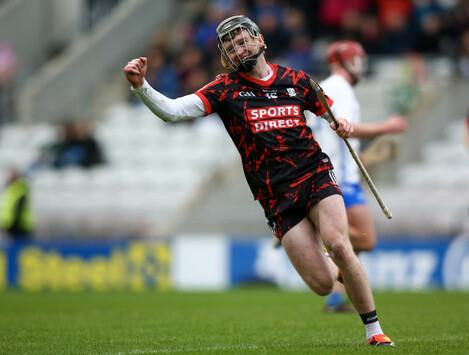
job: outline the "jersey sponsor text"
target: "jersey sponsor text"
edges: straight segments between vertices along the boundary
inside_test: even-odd
[[[305,126],[305,124],[302,120],[298,119],[274,119],[270,120],[267,120],[255,122],[250,122],[254,133],[269,131],[278,129],[282,129]]]
[[[284,105],[284,106],[257,108],[247,110],[247,117],[251,124],[254,133],[263,132],[278,129],[283,129],[287,128],[300,127],[305,125],[304,120],[301,119],[301,111],[299,105]]]
[[[297,105],[286,105],[284,106],[279,106],[269,107],[250,109],[247,110],[247,117],[249,121],[258,120],[276,118],[300,118],[301,116],[300,107]]]

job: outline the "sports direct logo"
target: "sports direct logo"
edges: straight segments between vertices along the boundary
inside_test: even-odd
[[[247,117],[250,123],[254,133],[264,132],[272,130],[281,129],[304,126],[305,122],[301,118],[301,113],[299,105],[286,105],[284,106],[269,107],[252,109],[247,110]]]

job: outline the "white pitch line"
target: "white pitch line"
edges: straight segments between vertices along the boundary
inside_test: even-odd
[[[199,348],[193,347],[171,348],[158,349],[144,350],[135,350],[128,352],[121,352],[117,353],[118,355],[131,354],[155,354],[162,353],[183,352],[187,352],[206,351],[208,352],[224,350],[252,350],[261,349],[262,347],[258,345],[252,344],[254,345],[250,345],[230,346],[220,345],[209,347],[203,347]],[[290,347],[292,344],[278,344],[274,346],[277,348],[283,348]]]

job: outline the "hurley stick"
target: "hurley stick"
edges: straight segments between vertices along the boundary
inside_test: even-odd
[[[359,168],[362,174],[369,186],[381,208],[383,212],[388,219],[392,219],[392,214],[382,199],[377,189],[365,168],[359,158],[355,151],[354,151],[347,138],[343,138],[343,139],[349,150],[352,156]],[[310,79],[311,86],[315,91],[319,99],[325,108],[327,112],[337,127],[339,126],[338,122],[333,114],[329,105],[320,87],[314,80]]]

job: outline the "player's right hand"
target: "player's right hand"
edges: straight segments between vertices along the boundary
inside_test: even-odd
[[[395,115],[391,115],[385,122],[386,126],[386,132],[389,133],[400,133],[406,131],[407,127],[407,121],[405,117],[398,114],[393,114]]]
[[[353,132],[354,126],[353,128],[353,124],[347,119],[343,118],[340,118],[340,117],[336,119],[339,124],[338,128],[335,123],[336,122],[331,122],[330,125],[333,130],[335,130],[338,135],[342,138],[349,138]]]
[[[127,63],[123,70],[124,74],[127,79],[131,84],[133,88],[140,88],[143,84],[147,69],[147,57],[138,57],[140,58],[133,59]]]

